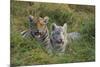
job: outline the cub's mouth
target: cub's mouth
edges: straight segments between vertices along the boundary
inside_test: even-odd
[[[35,32],[34,33],[35,37],[39,37],[43,34],[41,32],[37,31]]]
[[[62,40],[57,40],[56,43],[60,44],[64,44],[64,41]]]
[[[35,35],[40,35],[40,32],[34,32]]]

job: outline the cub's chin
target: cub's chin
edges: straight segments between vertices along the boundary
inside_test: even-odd
[[[40,38],[40,35],[36,35],[35,38]]]

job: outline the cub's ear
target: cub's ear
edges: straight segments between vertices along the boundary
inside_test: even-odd
[[[28,20],[29,18],[29,22],[33,22],[34,17],[31,15],[29,15]]]
[[[52,23],[51,28],[53,30],[55,30],[57,26],[56,23]]]
[[[65,30],[67,30],[67,23],[64,23],[63,28]]]
[[[47,16],[44,17],[44,21],[47,25],[49,18],[48,16]]]
[[[41,21],[44,19],[41,17],[39,17],[38,20]]]

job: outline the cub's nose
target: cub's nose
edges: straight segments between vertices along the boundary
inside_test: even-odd
[[[64,43],[63,39],[59,39],[59,43],[63,43],[62,44]]]
[[[59,39],[59,42],[62,42],[62,39]]]

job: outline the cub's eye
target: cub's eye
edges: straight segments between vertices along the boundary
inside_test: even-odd
[[[46,20],[43,21],[46,22]]]
[[[39,34],[42,35],[41,31]]]
[[[56,34],[60,35],[59,34],[61,33],[57,31]]]
[[[53,38],[54,39],[55,39],[54,35]]]

